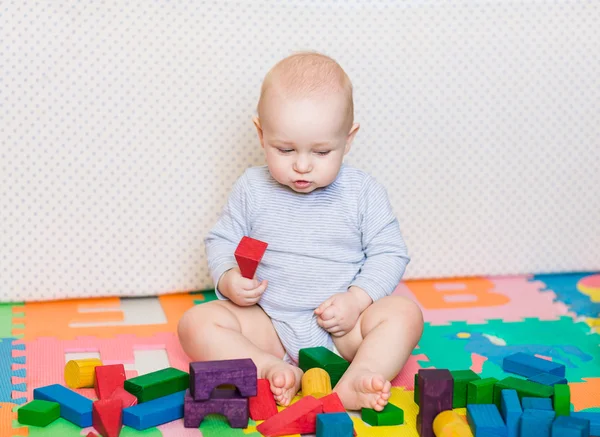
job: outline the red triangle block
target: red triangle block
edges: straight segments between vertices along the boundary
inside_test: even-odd
[[[137,405],[138,401],[137,397],[127,391],[122,387],[117,387],[111,395],[109,399],[117,399],[121,400],[122,404],[122,408],[127,408],[132,406]]]
[[[92,416],[94,429],[99,432],[102,437],[118,437],[122,427],[122,401],[119,399],[106,399],[93,402]]]
[[[320,401],[312,396],[305,396],[295,403],[286,408],[257,426],[256,430],[267,437],[274,437],[292,434],[312,434],[316,433],[316,415],[323,413],[323,407]]]
[[[114,390],[118,387],[123,387],[126,378],[125,371],[123,364],[116,364],[112,365],[104,365],[95,367],[95,388],[98,399],[106,399],[110,397]]]
[[[261,260],[267,248],[268,244],[259,240],[244,236],[238,245],[234,254],[243,277],[251,279],[253,278],[259,263]]]
[[[323,406],[323,413],[334,413],[347,412],[343,405],[336,391],[332,393],[319,399]],[[356,429],[352,432],[356,437]]]
[[[249,398],[249,413],[251,418],[256,421],[259,420],[265,420],[277,414],[278,412],[275,400],[272,392],[270,388],[270,382],[266,379],[257,379],[257,395]]]

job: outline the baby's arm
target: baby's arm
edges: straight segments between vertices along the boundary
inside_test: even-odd
[[[248,221],[252,213],[252,200],[247,176],[245,172],[235,183],[222,212],[217,222],[204,239],[209,269],[215,286],[217,296],[221,299],[229,298],[240,306],[255,304],[267,285],[265,281],[259,286],[257,279],[243,278],[239,272],[234,253],[242,237],[248,235],[249,225]]]

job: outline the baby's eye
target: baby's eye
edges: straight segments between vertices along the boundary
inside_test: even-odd
[[[290,153],[294,150],[292,149],[278,149],[280,152],[285,154]]]
[[[329,154],[331,152],[329,151],[320,151],[316,153],[321,156],[325,156]]]

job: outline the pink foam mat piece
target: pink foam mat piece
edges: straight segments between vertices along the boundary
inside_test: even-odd
[[[446,293],[445,297],[449,308],[427,308],[427,302],[420,302],[418,298],[404,281],[397,287],[393,294],[407,297],[419,303],[423,311],[425,321],[433,325],[448,324],[458,320],[470,323],[483,323],[491,319],[502,319],[507,322],[518,321],[524,318],[538,318],[542,320],[554,320],[569,313],[567,306],[560,302],[554,302],[555,294],[547,291],[539,292],[544,286],[538,281],[530,281],[528,276],[513,276],[515,277],[484,278],[494,285],[488,292],[501,295],[507,297],[507,302],[503,304],[490,306],[472,304],[478,298],[466,289],[463,294],[455,289],[460,288],[461,280],[442,280],[435,282],[436,288],[439,284],[440,294],[446,288],[452,289],[453,293]],[[461,302],[465,302],[464,307],[461,307]],[[432,289],[432,293],[437,291]]]
[[[15,382],[25,382],[27,388],[26,397],[28,401],[32,399],[33,392],[35,388],[57,383],[64,384],[65,353],[72,352],[98,352],[103,364],[134,364],[134,350],[165,349],[171,366],[188,372],[189,359],[182,349],[175,333],[160,333],[151,337],[139,338],[133,335],[121,335],[109,339],[90,337],[79,337],[74,340],[61,340],[47,337],[39,338],[33,341],[27,341],[24,353],[27,365],[26,376]],[[93,388],[74,390],[87,397],[95,399],[95,393]],[[126,371],[128,378],[138,375],[136,371]],[[24,368],[24,365],[16,365]]]
[[[414,390],[414,376],[418,371],[421,367],[417,361],[427,361],[426,355],[420,354],[418,355],[411,355],[403,368],[397,376],[390,382],[393,387],[403,387],[407,390]]]

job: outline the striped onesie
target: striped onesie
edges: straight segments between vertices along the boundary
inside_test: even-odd
[[[205,245],[209,269],[220,299],[226,299],[218,290],[218,281],[222,274],[238,265],[233,254],[243,235],[269,243],[267,249],[256,271],[256,280],[268,279],[268,285],[258,304],[271,319],[274,327],[286,351],[286,361],[297,365],[300,348],[322,346],[335,350],[330,333],[318,326],[314,310],[323,302],[336,293],[345,292],[352,284],[362,289],[375,301],[392,293],[402,277],[409,260],[405,244],[384,187],[371,176],[360,170],[343,164],[333,183],[308,193],[298,193],[274,180],[266,165],[248,168],[235,183],[220,217],[205,239]]]

